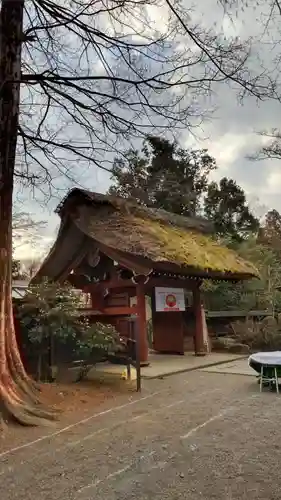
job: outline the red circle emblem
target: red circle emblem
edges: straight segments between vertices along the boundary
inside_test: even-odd
[[[171,308],[176,306],[176,302],[177,303],[175,295],[171,294],[168,294],[166,297],[166,305]]]

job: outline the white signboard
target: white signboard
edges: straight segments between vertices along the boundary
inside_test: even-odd
[[[169,288],[155,287],[155,298],[156,310],[157,312],[176,311],[185,311],[185,304],[184,289],[178,288]]]

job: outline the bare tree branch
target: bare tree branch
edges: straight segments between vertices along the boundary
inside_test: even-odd
[[[280,49],[280,35],[281,5],[279,0],[218,0],[232,16],[235,8],[237,15],[241,9],[245,10],[250,9],[259,9],[259,15],[258,22],[260,23],[262,36],[266,38],[267,42],[262,42],[261,47],[266,45],[269,41],[270,47],[270,52],[274,54],[274,56],[268,66],[271,64],[273,70],[276,74],[280,73],[281,54]],[[248,157],[253,160],[277,159],[281,159],[281,132],[276,127],[270,131],[266,130],[258,133],[263,137],[262,143],[263,144],[259,151],[253,153]],[[280,95],[276,94],[276,98],[280,103]]]
[[[29,179],[32,186],[43,186],[43,181],[52,184],[52,189],[65,176],[69,182],[77,182],[77,174],[73,165],[79,161],[79,167],[84,173],[92,165],[110,173],[114,157],[129,144],[152,133],[174,135],[181,130],[189,130],[200,125],[206,111],[200,107],[200,99],[211,94],[215,85],[233,83],[241,94],[251,94],[258,99],[278,98],[278,86],[271,73],[262,70],[254,72],[250,61],[252,39],[243,42],[233,39],[228,40],[214,28],[206,28],[192,22],[192,11],[180,0],[67,0],[63,2],[52,0],[25,0],[25,25],[23,38],[26,42],[23,54],[21,81],[22,91],[21,114],[19,130],[18,156],[21,165],[15,174],[26,183]],[[155,9],[160,21],[152,17]]]
[[[36,243],[38,243],[38,239],[40,238],[41,232],[46,226],[46,222],[41,220],[37,221],[32,218],[28,213],[16,210],[14,210],[13,215],[12,230],[13,228],[13,243],[14,249],[18,249],[19,247],[27,244],[31,246]]]

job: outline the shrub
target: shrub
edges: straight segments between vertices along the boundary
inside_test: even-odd
[[[281,324],[273,317],[267,317],[259,321],[254,321],[250,319],[247,319],[243,322],[237,322],[232,325],[236,340],[242,344],[248,345],[251,351],[264,350],[281,350]]]
[[[29,341],[34,347],[38,357],[37,370],[37,378],[42,379],[42,358],[47,355],[49,372],[48,378],[53,378],[52,367],[55,363],[54,356],[54,343],[71,344],[76,356],[82,360],[81,369],[77,379],[81,380],[87,372],[89,364],[93,365],[100,360],[109,352],[113,351],[119,342],[119,336],[114,326],[97,323],[91,324],[86,317],[79,316],[79,310],[83,305],[81,294],[67,284],[61,284],[45,281],[29,288],[24,299],[18,307],[17,315],[23,329],[27,333]]]

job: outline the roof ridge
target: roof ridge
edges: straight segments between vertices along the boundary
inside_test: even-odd
[[[123,209],[127,213],[136,213],[140,216],[146,215],[148,218],[189,230],[193,230],[208,234],[214,233],[213,224],[202,216],[185,216],[173,213],[159,208],[146,206],[139,204],[136,200],[113,195],[100,193],[78,188],[73,188],[66,195],[56,209],[55,212],[61,215],[68,202],[72,199],[76,198],[80,199],[80,205],[83,201],[83,197],[86,202],[101,204],[103,203],[112,205],[116,209]]]

